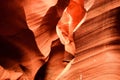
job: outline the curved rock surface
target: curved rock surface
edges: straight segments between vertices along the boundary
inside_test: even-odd
[[[74,34],[74,37],[77,51],[74,58],[71,62],[67,64],[63,63],[64,46],[60,42],[57,36],[55,31],[57,23],[62,15],[63,11],[68,4],[70,0],[11,0],[2,0],[0,3],[0,40],[0,80],[56,80],[120,80],[120,24],[120,0],[98,0],[100,1],[95,0],[95,2],[91,9],[88,12],[86,20],[77,30]],[[85,0],[85,3],[90,0]]]

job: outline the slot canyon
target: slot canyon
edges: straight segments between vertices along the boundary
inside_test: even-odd
[[[0,80],[120,80],[120,0],[1,0],[0,3]],[[69,56],[67,57],[65,56],[65,52],[68,52]],[[68,62],[67,59],[70,57],[71,58]]]

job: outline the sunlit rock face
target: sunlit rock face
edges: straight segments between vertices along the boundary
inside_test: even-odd
[[[118,68],[116,67],[120,67],[119,62],[120,44],[120,35],[119,20],[118,15],[120,12],[120,7],[118,7],[110,10],[87,21],[82,25],[76,33],[75,35],[77,51],[75,59],[70,69],[61,79],[61,80],[65,79],[66,80],[78,80],[76,79],[90,80],[94,79],[95,80],[118,80],[120,79],[120,75],[118,73],[120,72]],[[69,78],[68,76],[69,74]],[[80,30],[82,31],[79,31]]]
[[[62,14],[62,12],[66,6],[67,6],[69,1],[65,0],[67,1],[59,0],[58,2],[56,1],[50,1],[50,3],[45,2],[47,1],[41,0],[36,1],[30,0],[32,1],[18,0],[11,0],[13,1],[8,0],[6,1],[1,1],[0,6],[1,4],[0,11],[1,9],[0,16],[0,27],[1,25],[0,34],[0,52],[1,50],[0,57],[0,67],[1,65],[0,72],[0,80],[10,79],[11,80],[15,80],[19,79],[22,80],[24,79],[33,80],[39,68],[45,63],[46,59],[46,57],[48,57],[50,50],[52,41],[58,38],[57,37],[55,34],[55,28],[57,23],[57,22]],[[36,26],[32,25],[34,24],[38,24]],[[65,4],[61,4],[64,3],[65,1]],[[55,17],[55,18],[53,17],[54,15]],[[44,7],[45,9],[42,8]],[[13,75],[15,76],[10,76]]]
[[[63,56],[61,52],[65,50],[57,51],[59,52],[55,51],[59,49],[57,46],[52,55],[49,60],[46,64],[40,71],[41,71],[39,74],[40,76],[42,74],[42,69],[45,70],[44,76],[41,76],[42,79],[47,80],[119,80],[120,78],[119,72],[120,72],[118,67],[120,67],[119,64],[120,43],[120,30],[119,26],[120,18],[119,13],[120,15],[120,0],[104,1],[106,0],[98,0],[100,1],[95,1],[94,5],[92,7],[88,12],[86,20],[80,28],[75,32],[74,37],[76,45],[77,50],[75,58],[70,68],[66,71],[63,69],[65,69],[65,65],[63,65],[62,60]],[[60,75],[64,70],[64,72],[60,77]],[[60,65],[57,64],[59,63]],[[59,70],[58,68],[59,66]]]
[[[56,34],[56,27],[57,23],[61,17],[63,11],[68,4],[70,0],[2,0],[0,3],[0,80],[4,80],[8,79],[13,80],[65,80],[120,80],[120,69],[119,71],[120,63],[120,58],[119,60],[120,54],[120,18],[119,13],[120,15],[120,0],[98,0],[100,1],[95,0],[95,2],[91,9],[88,12],[86,20],[77,30],[74,34],[74,38],[77,50],[73,62],[68,64],[62,63],[64,51],[64,46],[60,42]],[[90,0],[85,0],[85,3],[89,1]]]
[[[65,0],[49,0],[51,1],[47,0],[49,1],[41,0],[35,0],[37,1],[31,0],[31,2],[27,1],[29,2],[26,2],[25,6],[24,6],[26,17],[27,22],[29,27],[34,33],[38,47],[44,56],[46,57],[48,56],[50,52],[50,48],[52,41],[57,40],[55,39],[59,39],[58,38],[56,34],[56,26],[58,21],[62,15],[62,13],[66,6],[68,5],[69,1],[70,0],[63,1]]]

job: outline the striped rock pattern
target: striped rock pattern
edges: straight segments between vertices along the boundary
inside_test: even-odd
[[[88,12],[87,18],[83,25],[76,31],[74,37],[76,45],[77,50],[74,61],[71,63],[71,67],[66,67],[70,69],[64,69],[65,67],[62,63],[61,64],[62,60],[61,60],[63,56],[56,52],[52,53],[54,54],[48,62],[47,64],[48,64],[46,68],[47,69],[45,74],[46,76],[42,79],[49,80],[119,80],[120,78],[120,58],[119,60],[120,54],[120,23],[120,15],[119,17],[120,11],[120,0],[100,0],[95,2],[93,6]],[[58,58],[59,59],[55,58],[55,56],[57,57],[58,54]],[[59,66],[57,63],[57,62],[60,64]],[[60,67],[59,68],[59,69],[56,68]],[[53,64],[54,62],[54,66]],[[62,76],[61,74],[62,72]]]
[[[73,63],[72,62],[70,69],[58,80],[119,80],[120,78],[120,58],[119,60],[120,54],[119,55],[120,51],[120,18],[119,13],[120,15],[120,0],[98,0],[100,1],[95,1],[95,3],[91,10],[88,12],[88,16],[86,21],[85,22],[75,33],[75,39],[77,51],[76,56]]]
[[[2,0],[0,3],[0,59],[0,80],[120,80],[120,43],[120,0],[95,0],[95,2],[91,9],[88,12],[86,20],[81,27],[78,28],[74,35],[75,42],[77,51],[73,60],[67,65],[62,62],[64,50],[64,47],[59,41],[55,31],[56,25],[60,18],[64,9],[68,4],[69,0],[64,1],[64,0],[27,0]],[[85,0],[86,2],[89,0]],[[52,45],[52,50],[51,48]]]

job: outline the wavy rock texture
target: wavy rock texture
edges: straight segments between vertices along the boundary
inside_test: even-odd
[[[54,30],[56,26],[57,22],[62,14],[62,12],[67,5],[69,1],[59,0],[57,4],[56,5],[56,1],[52,2],[49,4],[43,0],[39,0],[33,1],[34,0],[29,1],[21,0],[11,0],[13,1],[8,0],[6,1],[1,1],[0,6],[1,4],[0,11],[0,27],[1,25],[0,34],[0,64],[1,68],[0,73],[0,80],[7,80],[5,79],[15,80],[17,79],[22,80],[24,79],[33,80],[39,68],[45,63],[46,59],[46,58],[49,54],[52,41],[56,39],[55,30]],[[45,10],[42,10],[44,12],[41,12],[41,8],[45,7]],[[34,24],[38,25],[36,26],[32,25]],[[39,23],[39,18],[41,18],[40,21]],[[13,74],[14,74],[14,76],[10,76]],[[52,16],[56,15],[55,16],[55,17]],[[59,11],[59,15],[58,13]],[[55,34],[55,38],[54,36]]]
[[[43,62],[41,58],[43,57],[43,56],[38,48],[36,43],[34,34],[33,33],[28,27],[26,21],[24,10],[22,3],[22,1],[12,0],[8,0],[6,1],[1,1],[0,4],[1,5],[0,10],[0,28],[0,66],[2,66],[3,67],[1,71],[0,72],[0,80],[7,80],[5,79],[15,80],[19,78],[22,79],[22,78],[31,79],[29,80],[33,79],[38,69],[39,69]],[[15,77],[12,77],[11,74],[12,73],[11,71],[15,72],[13,73]],[[8,73],[4,74],[2,74],[6,72]],[[20,75],[17,74],[20,73]]]
[[[69,1],[70,0],[63,1],[65,0],[51,0],[49,4],[49,1],[49,0],[48,1],[48,2],[47,2],[43,0],[35,0],[37,1],[31,0],[31,4],[28,2],[27,4],[29,5],[25,6],[25,9],[27,22],[29,26],[29,27],[34,33],[38,47],[44,56],[47,57],[49,55],[50,51],[51,48],[50,48],[52,41],[57,40],[55,39],[59,39],[58,38],[56,34],[56,26],[58,21],[62,15],[62,13],[66,6],[68,5]],[[32,6],[32,10],[31,8]]]
[[[88,12],[87,20],[84,23],[75,33],[75,41],[77,50],[76,55],[76,56],[73,63],[71,65],[70,69],[68,70],[59,77],[59,79],[57,78],[64,69],[64,68],[63,62],[60,66],[57,63],[57,61],[61,62],[62,61],[61,59],[63,57],[61,54],[61,58],[60,57],[59,53],[56,52],[51,59],[48,61],[46,69],[45,76],[44,80],[119,80],[120,78],[120,73],[119,69],[120,65],[119,55],[120,51],[119,47],[120,41],[120,29],[119,25],[120,21],[120,15],[119,17],[120,11],[120,7],[119,9],[120,4],[120,0],[111,0],[107,1],[103,0],[98,0],[100,1],[95,1],[95,2],[93,6]],[[59,55],[58,59],[54,57],[55,56]],[[58,70],[55,68],[59,67],[59,69]],[[52,63],[51,62],[55,62],[54,64]],[[63,67],[62,67],[61,65],[63,65]],[[51,65],[49,64],[51,63]],[[112,4],[114,5],[111,5]],[[58,79],[55,79],[56,78]]]
[[[119,57],[120,55],[120,33],[120,24],[119,26],[120,20],[120,15],[119,17],[120,11],[120,0],[106,0],[108,1],[102,0],[98,0],[100,1],[96,1],[92,8],[88,13],[88,15],[87,19],[83,25],[75,32],[75,39],[77,51],[75,59],[71,67],[59,80],[119,80],[120,78],[120,69],[119,71],[120,63]],[[113,6],[111,5],[112,3],[113,5]]]
[[[77,51],[74,59],[72,63],[66,65],[62,62],[63,58],[64,51],[64,47],[59,41],[55,31],[56,25],[62,15],[63,9],[69,4],[69,0],[32,0],[5,0],[0,2],[0,39],[0,80],[35,80],[90,80],[120,80],[120,54],[120,15],[119,17],[120,11],[120,0],[102,0],[96,1],[92,7],[88,12],[87,18],[83,25],[75,32],[74,37],[76,45]],[[61,72],[64,72],[61,76]]]

